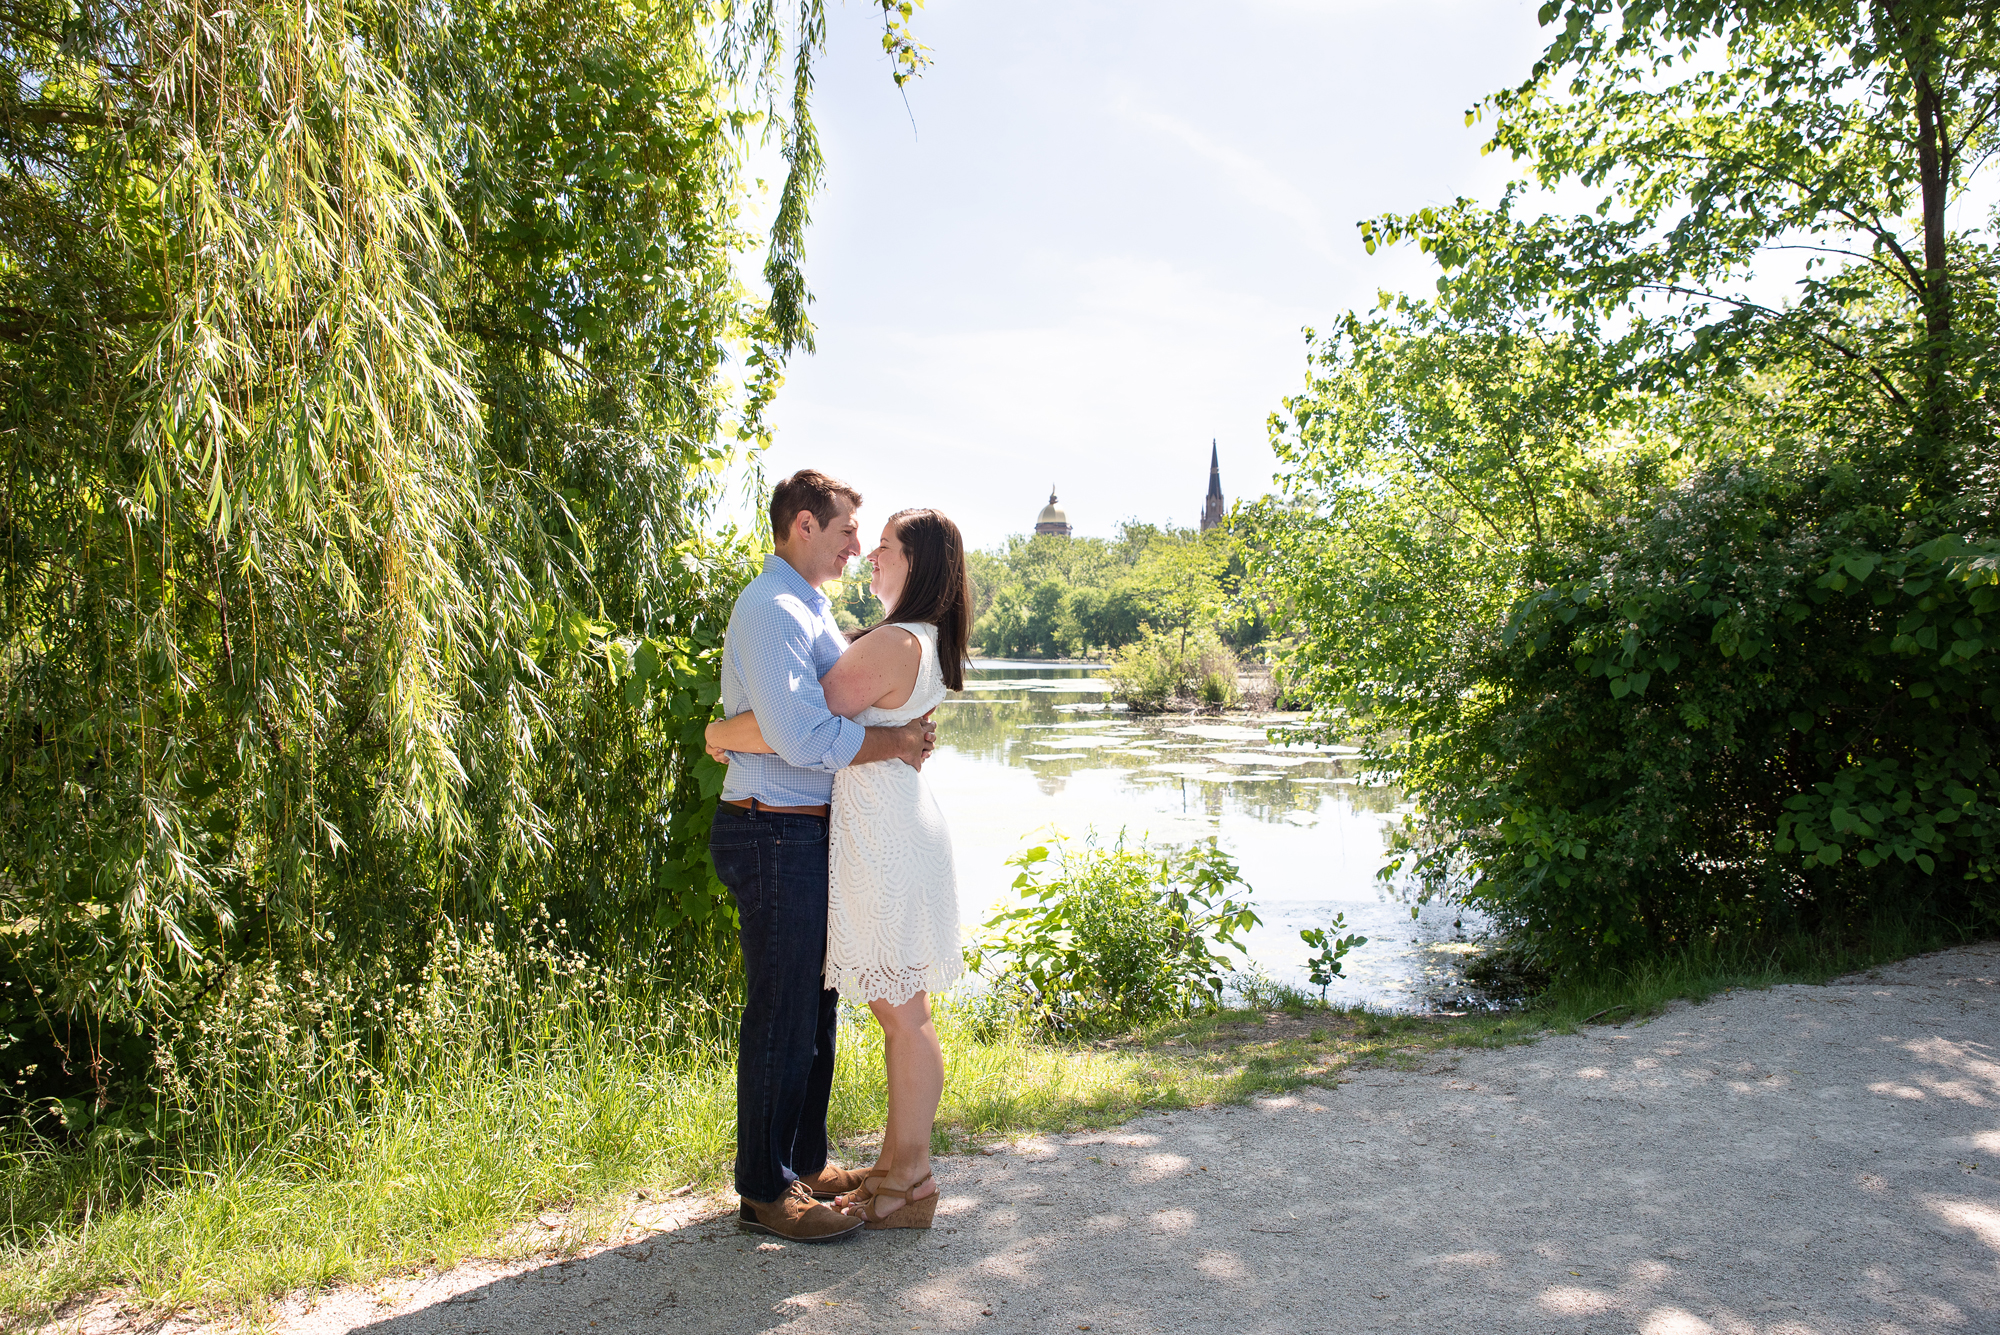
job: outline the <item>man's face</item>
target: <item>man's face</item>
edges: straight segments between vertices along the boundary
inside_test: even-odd
[[[830,522],[823,528],[809,512],[801,512],[794,521],[792,541],[780,554],[811,584],[817,587],[836,579],[843,574],[850,559],[859,556],[861,549],[858,509],[840,497],[834,497],[835,511]]]

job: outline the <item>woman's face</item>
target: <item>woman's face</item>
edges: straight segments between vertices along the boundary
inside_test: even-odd
[[[874,570],[869,588],[883,604],[885,615],[894,608],[909,577],[909,560],[896,532],[896,525],[892,523],[884,526],[879,543],[866,557]]]

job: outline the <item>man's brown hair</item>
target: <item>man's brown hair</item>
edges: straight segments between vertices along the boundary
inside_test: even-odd
[[[769,510],[774,542],[786,541],[799,511],[808,511],[822,528],[830,526],[836,514],[836,498],[844,498],[857,510],[862,504],[862,495],[848,484],[811,469],[802,469],[779,482],[773,489]]]

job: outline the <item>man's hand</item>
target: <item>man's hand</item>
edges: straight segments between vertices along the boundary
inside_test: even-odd
[[[936,725],[930,714],[926,714],[895,730],[899,735],[899,757],[913,768],[920,770],[934,749]]]
[[[728,753],[716,744],[715,739],[717,732],[722,725],[721,721],[710,722],[705,730],[704,747],[710,757],[717,762],[725,765],[729,763]]]
[[[899,759],[919,771],[935,747],[935,724],[928,714],[901,726],[869,726],[864,744],[850,763],[859,765]]]

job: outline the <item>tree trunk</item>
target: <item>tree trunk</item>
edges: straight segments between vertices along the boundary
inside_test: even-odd
[[[1926,429],[1933,454],[1948,440],[1951,424],[1948,377],[1952,328],[1952,313],[1945,224],[1952,160],[1942,95],[1936,83],[1938,48],[1935,20],[1924,20],[1922,31],[1909,35],[1909,66],[1914,86],[1917,121],[1925,273],[1922,300],[1924,324],[1923,357],[1923,397]]]

